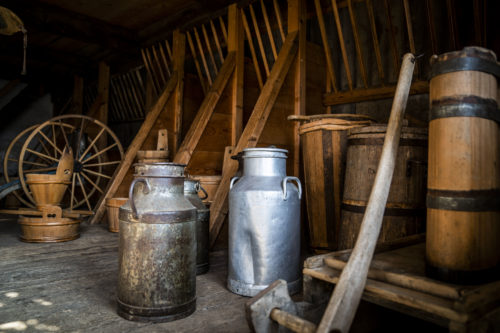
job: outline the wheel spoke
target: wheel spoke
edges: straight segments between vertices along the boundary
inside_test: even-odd
[[[101,130],[86,149],[79,158],[78,160],[80,163],[85,156],[95,144],[99,138],[103,133],[105,130],[105,128],[102,128]]]
[[[27,151],[40,157],[44,159],[54,161],[59,162],[59,159],[53,157],[27,148],[26,151]]]
[[[61,153],[59,154],[61,155],[63,154],[61,150],[56,146],[54,142],[50,141],[50,139],[41,131],[38,133],[54,148],[55,157],[57,157],[57,152]]]
[[[105,148],[98,153],[94,155],[91,156],[83,161],[80,162],[83,164],[84,164],[89,161],[99,156],[105,152],[109,150],[118,145],[116,142],[115,143]]]
[[[76,148],[75,157],[78,159],[80,155],[79,154],[80,147],[81,143],[82,136],[83,134],[85,118],[82,118],[80,127],[80,131],[79,131],[77,143]]]
[[[75,178],[76,174],[74,173],[73,172],[72,179],[71,193],[70,204],[70,211],[74,210],[73,209],[74,195],[75,182]]]
[[[80,172],[81,175],[96,189],[102,194],[104,193],[103,190],[98,187],[84,172]]]
[[[48,167],[48,168],[30,169],[25,170],[24,172],[25,174],[30,173],[36,173],[43,172],[54,171],[58,168],[56,167]]]
[[[41,141],[38,137],[37,140],[38,138],[38,142],[42,147],[42,148],[45,152],[47,155],[51,155],[51,153],[43,142],[44,141]]]
[[[33,162],[31,161],[23,161],[23,164],[28,164],[37,166],[48,167],[49,165],[49,164]],[[19,161],[14,159],[10,159],[10,158],[7,160],[19,163]]]
[[[89,209],[90,210],[92,210],[92,208],[88,199],[83,183],[81,178],[79,174],[77,172],[76,175],[79,181],[80,185],[82,191],[86,202]]]
[[[111,179],[111,176],[110,176],[97,172],[84,168],[83,169],[84,171],[94,175],[103,177],[109,179]]]
[[[52,146],[54,147],[54,156],[57,157],[58,150],[62,157],[62,152],[57,148],[56,144],[55,127],[53,123],[51,124],[52,132],[53,142]],[[39,132],[42,133],[42,131]]]
[[[119,164],[122,162],[120,161],[112,161],[110,162],[106,162],[90,164],[85,164],[86,167],[92,167],[101,166],[112,165]]]
[[[61,120],[58,121],[61,131],[61,132],[63,136],[67,147],[70,148],[72,147],[70,145],[68,139],[65,132],[64,127],[61,121]]]

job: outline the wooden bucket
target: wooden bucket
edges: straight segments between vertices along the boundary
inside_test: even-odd
[[[479,47],[469,47],[462,50],[433,57],[430,86],[429,164],[427,206],[427,241],[426,248],[427,272],[429,276],[449,282],[462,284],[477,283],[498,278],[500,267],[500,134],[499,126],[500,114],[497,102],[497,81],[500,69],[493,52]]]
[[[347,131],[352,128],[369,125],[371,121],[365,116],[352,114],[340,115],[316,115],[305,118],[299,129],[302,145],[306,199],[310,241],[310,246],[317,252],[338,250],[338,237],[340,222],[341,207],[347,146]]]
[[[425,221],[426,168],[427,158],[427,130],[422,128],[403,127],[402,130],[394,172],[378,242],[385,243],[404,238],[424,231]],[[339,249],[349,249],[354,247],[372,188],[381,154],[387,125],[375,125],[351,130],[348,139],[348,146],[345,183],[342,204],[342,216],[339,240]]]
[[[63,242],[73,240],[79,237],[79,220],[68,218],[52,218],[48,219],[41,217],[35,217],[19,216],[18,222],[21,227],[21,232],[20,239],[25,242],[49,243],[54,242]]]
[[[123,205],[128,201],[128,198],[108,198],[107,200],[106,198],[107,215],[109,231],[114,232],[119,232],[119,208]]]
[[[199,180],[201,187],[206,191],[206,195],[201,189],[198,193],[199,196],[205,204],[211,204],[221,180],[221,175],[191,175],[190,177],[195,180]]]
[[[64,195],[64,193],[68,185],[72,182],[56,178],[56,175],[46,174],[26,174],[26,181],[32,193],[33,198],[35,201],[37,208],[41,209],[46,206],[55,206],[59,205]]]

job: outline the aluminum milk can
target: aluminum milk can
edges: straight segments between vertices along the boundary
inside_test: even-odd
[[[246,296],[253,296],[279,278],[287,281],[290,294],[299,291],[301,279],[300,260],[300,210],[301,186],[298,178],[286,176],[286,166],[287,150],[274,148],[248,148],[243,151],[243,174],[241,178],[235,177],[231,180],[229,196],[229,248],[228,289],[235,293]]]
[[[198,275],[206,273],[209,268],[209,215],[210,211],[202,201],[208,197],[205,190],[201,186],[199,180],[185,179],[184,184],[184,195],[197,210],[196,233],[197,246],[196,261],[196,274]],[[204,192],[207,195],[202,199],[197,195],[200,190]]]
[[[117,298],[119,315],[129,320],[152,322],[166,322],[186,317],[195,311],[196,303],[196,209],[184,196],[184,165],[172,163],[141,163],[135,165],[135,174],[129,190],[129,201],[119,209],[120,238],[119,243],[119,268]]]

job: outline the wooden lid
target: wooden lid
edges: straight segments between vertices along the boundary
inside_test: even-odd
[[[299,134],[301,135],[310,132],[319,130],[340,131],[346,130],[357,127],[370,125],[373,122],[370,120],[365,120],[367,119],[356,121],[342,119],[328,118],[326,119],[321,119],[309,122],[302,124],[299,128]]]

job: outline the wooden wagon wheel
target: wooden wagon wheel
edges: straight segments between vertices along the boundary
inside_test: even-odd
[[[9,170],[15,169],[17,174],[19,159],[19,153],[26,139],[33,130],[40,125],[34,125],[27,128],[21,132],[12,140],[7,149],[4,156],[3,165],[3,172],[6,183],[13,181],[18,179],[18,177],[13,177],[9,175]],[[11,193],[23,204],[29,207],[33,208],[35,207],[27,198],[23,191],[17,190]],[[35,165],[41,161],[25,161],[25,165]]]
[[[65,115],[50,119],[33,130],[22,147],[19,158],[18,172],[22,188],[31,203],[35,203],[25,180],[25,174],[30,173],[50,173],[55,171],[64,147],[71,147],[75,158],[72,182],[61,203],[62,207],[73,209],[85,204],[88,209],[92,211],[99,198],[96,194],[104,194],[108,182],[112,177],[117,165],[121,162],[123,155],[123,149],[116,135],[103,123],[90,117],[81,115]],[[29,163],[35,160],[37,165]]]

